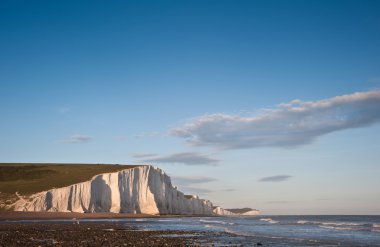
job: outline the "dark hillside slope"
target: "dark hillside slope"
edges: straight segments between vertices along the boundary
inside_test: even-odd
[[[0,163],[0,209],[12,203],[17,199],[16,192],[20,195],[27,195],[55,188],[63,187],[89,180],[94,176],[98,174],[115,172],[136,167],[139,165],[99,164],[63,164],[43,163],[39,164],[35,163]]]

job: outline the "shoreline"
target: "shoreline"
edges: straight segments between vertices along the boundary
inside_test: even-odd
[[[15,220],[54,220],[77,219],[114,219],[137,218],[168,218],[191,217],[220,217],[215,215],[160,215],[142,214],[120,213],[86,213],[64,212],[32,212],[10,211],[4,211],[0,213],[0,222],[4,221]]]

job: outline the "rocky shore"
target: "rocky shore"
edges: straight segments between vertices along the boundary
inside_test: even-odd
[[[132,228],[116,222],[107,222],[103,223],[95,222],[80,222],[57,223],[5,222],[0,222],[0,246],[25,246],[23,247],[32,246],[138,246],[207,246],[241,246],[230,242],[224,243],[220,242],[221,233],[200,232],[192,231],[143,231]],[[226,232],[222,234],[228,235]]]

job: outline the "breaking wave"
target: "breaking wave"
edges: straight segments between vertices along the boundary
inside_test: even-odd
[[[347,226],[366,226],[369,224],[362,223],[344,222],[332,222],[314,221],[301,220],[297,221],[297,224],[310,224],[317,225],[330,226],[334,227]],[[375,223],[374,225],[376,225]],[[380,225],[379,226],[380,228]]]
[[[205,223],[220,224],[225,225],[229,224],[227,225],[234,225],[234,223],[230,222],[221,221],[215,220],[208,220],[200,219],[200,222]]]
[[[322,228],[336,230],[355,230],[354,228],[350,227],[343,227],[331,226],[321,225],[318,227]]]
[[[380,224],[378,223],[374,223],[372,226],[372,232],[380,232]]]
[[[338,230],[359,231],[365,231],[380,232],[380,223],[375,223],[355,222],[349,222],[329,221],[317,221],[303,220],[299,220],[295,223],[302,225],[314,225],[325,229]]]
[[[322,225],[333,226],[358,226],[365,225],[360,223],[344,222],[321,222]]]
[[[274,220],[270,218],[261,218],[260,221],[263,221],[273,224],[279,223],[279,221]]]
[[[296,224],[306,224],[311,221],[301,220],[300,220],[296,222],[298,223]]]

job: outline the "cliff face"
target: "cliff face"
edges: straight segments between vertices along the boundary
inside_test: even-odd
[[[216,206],[215,208],[214,206],[213,213],[216,215],[230,216],[239,215],[237,214],[236,214],[227,210],[224,209],[218,206]]]
[[[213,214],[213,207],[211,201],[200,199],[197,197],[186,198],[183,193],[172,186],[170,178],[160,169],[150,166],[142,166],[124,170],[118,172],[101,174],[94,176],[91,180],[61,188],[53,189],[35,194],[27,198],[22,198],[15,203],[15,211],[42,211],[65,212],[80,212],[84,213],[101,212],[128,213],[165,214],[190,214],[209,215]]]
[[[260,215],[260,211],[255,209],[248,208],[236,209],[225,209],[218,206],[217,206],[215,207],[214,207],[213,211],[215,215],[228,216],[253,216]]]
[[[254,210],[256,209],[252,210],[251,210],[247,212],[241,214],[239,215],[246,216],[253,216],[260,215],[260,211],[258,210]]]

